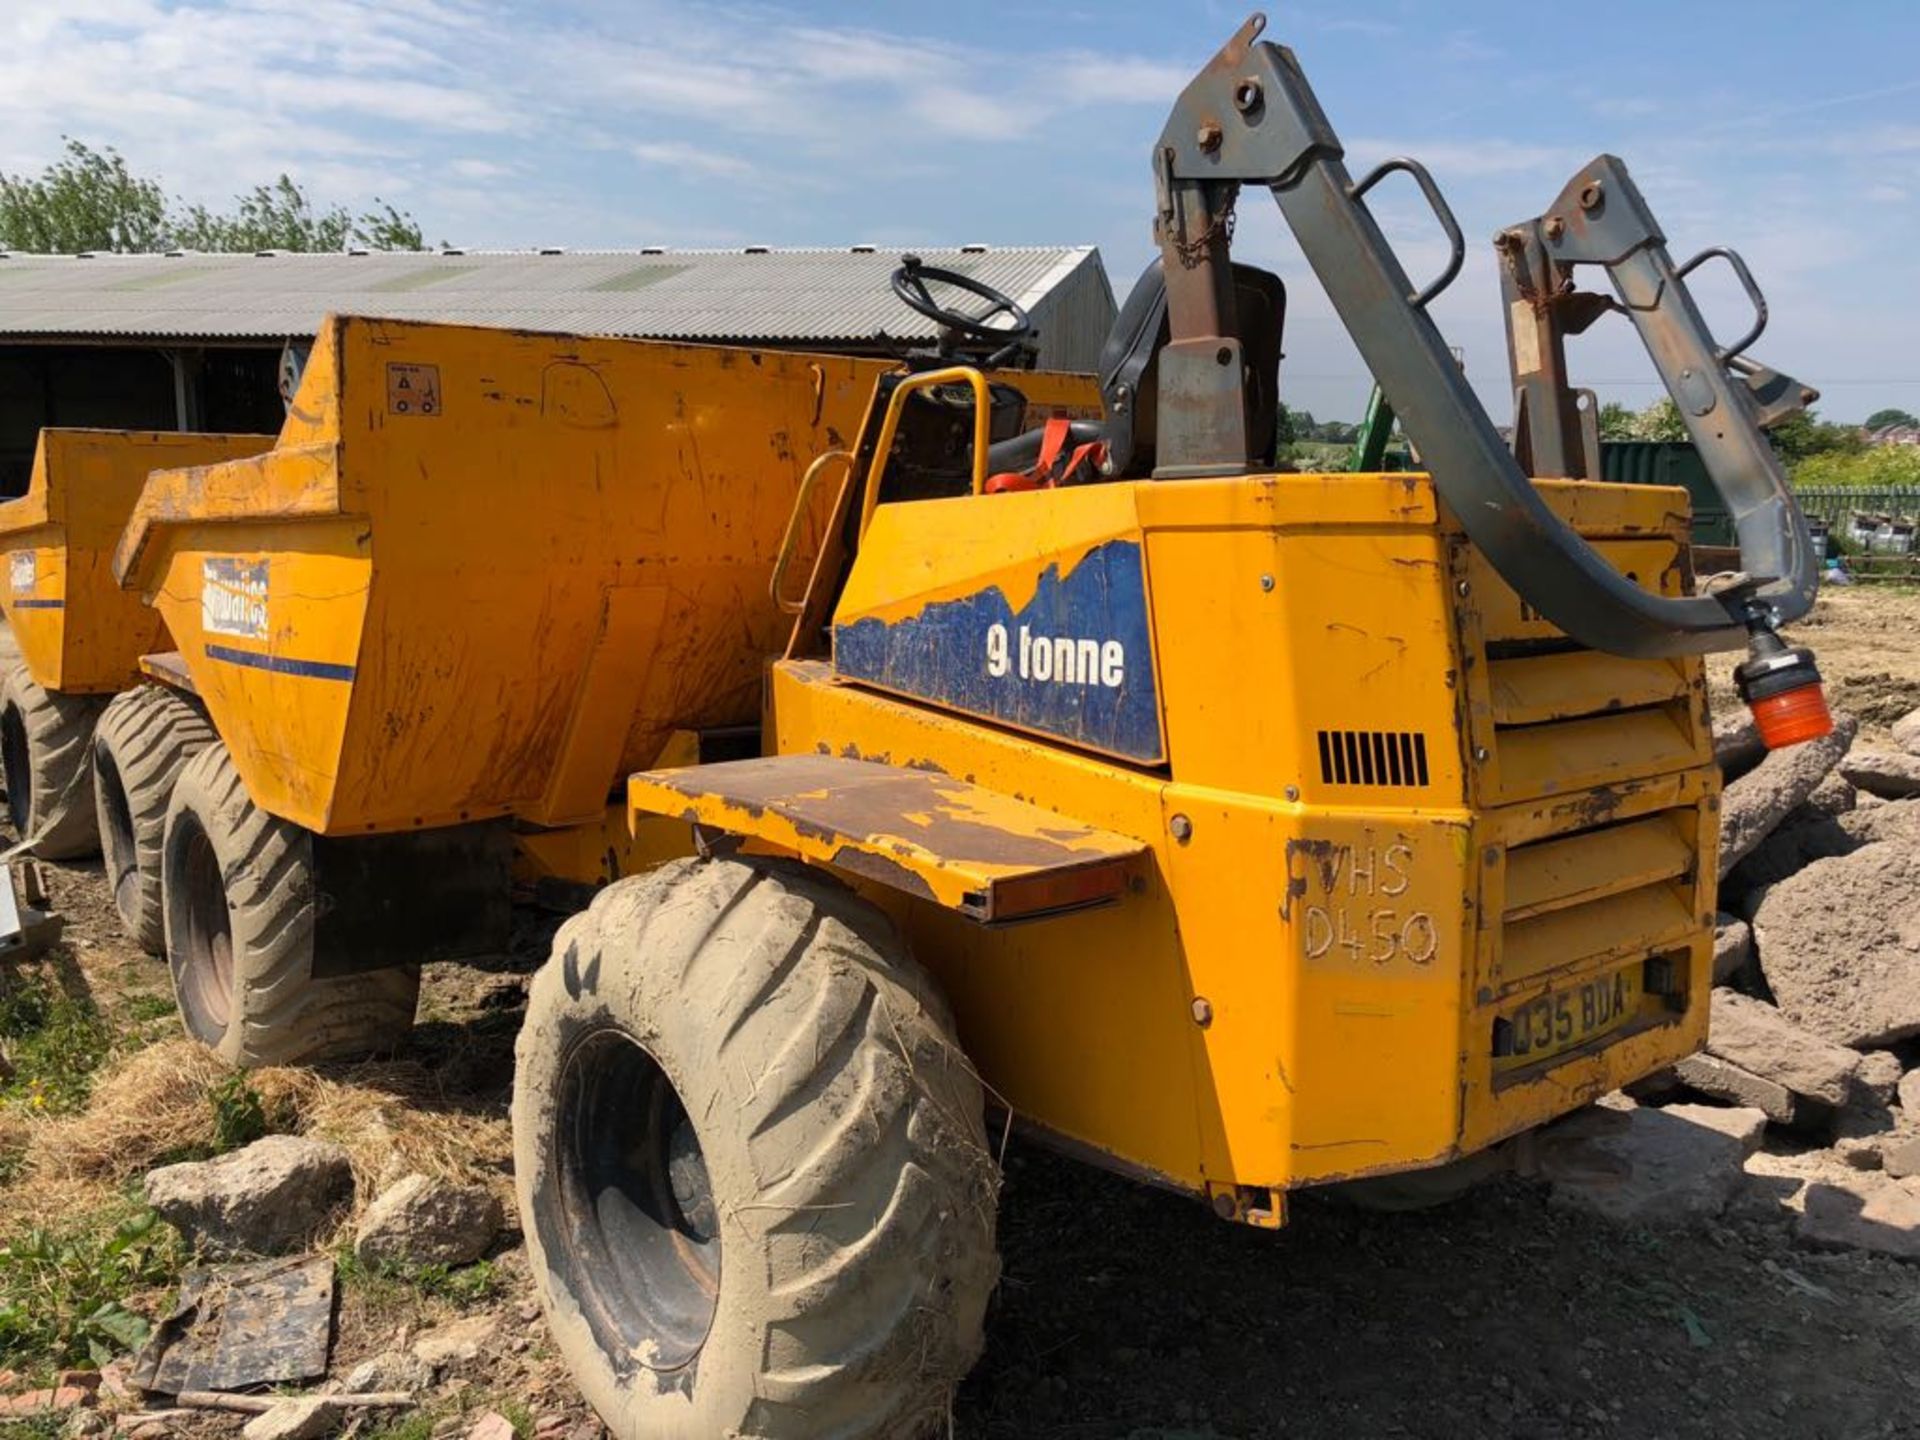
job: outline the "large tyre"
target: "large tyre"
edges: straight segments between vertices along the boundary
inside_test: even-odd
[[[161,890],[161,856],[167,810],[176,779],[187,761],[217,740],[205,716],[186,698],[159,685],[140,685],[115,697],[101,714],[92,743],[93,788],[98,832],[106,876],[126,932],[148,953],[162,954],[165,940]]]
[[[188,1032],[230,1063],[243,1066],[281,1065],[391,1051],[404,1042],[413,1022],[420,981],[418,965],[316,979],[313,972],[316,907],[311,833],[254,806],[223,745],[215,742],[181,768],[168,805],[161,861],[165,941],[180,1013]]]
[[[953,1390],[980,1353],[984,1311],[999,1271],[994,1242],[998,1171],[985,1142],[982,1086],[955,1042],[946,1006],[883,915],[825,876],[779,862],[685,861],[610,886],[557,934],[552,956],[536,978],[518,1045],[513,1105],[516,1186],[531,1265],[556,1343],[616,1440],[913,1436],[944,1427]]]
[[[23,664],[13,666],[0,686],[0,760],[3,764],[10,817],[20,840],[31,841],[34,853],[49,860],[90,857],[98,848],[89,749],[95,723],[106,703],[105,697],[51,692],[34,682]]]

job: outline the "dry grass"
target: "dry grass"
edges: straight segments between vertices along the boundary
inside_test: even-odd
[[[122,1191],[157,1164],[211,1151],[216,1143],[216,1112],[210,1092],[232,1072],[198,1045],[176,1037],[115,1059],[102,1074],[84,1111],[64,1116],[32,1117],[0,1113],[0,1124],[25,1130],[19,1172],[7,1187],[9,1217],[30,1223],[69,1214]],[[506,1116],[450,1104],[434,1070],[418,1061],[400,1060],[327,1070],[271,1069],[248,1073],[245,1081],[258,1093],[275,1129],[336,1141],[350,1152],[362,1206],[385,1184],[410,1171],[499,1186],[512,1145]],[[10,1147],[8,1137],[0,1134],[0,1151]]]

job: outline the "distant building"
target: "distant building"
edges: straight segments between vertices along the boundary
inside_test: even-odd
[[[1869,446],[1911,446],[1920,445],[1920,426],[1906,425],[1889,425],[1867,431],[1864,436]]]
[[[846,250],[686,250],[211,255],[207,254],[41,256],[0,253],[0,495],[24,490],[38,429],[51,426],[274,432],[280,428],[279,362],[286,343],[309,341],[328,312],[549,331],[871,354],[888,352],[892,342],[924,343],[934,338],[935,325],[896,300],[888,284],[902,251],[860,245]],[[1028,310],[1038,330],[1039,363],[1046,368],[1091,371],[1117,309],[1099,253],[1089,246],[916,248],[928,264],[961,271],[1011,296]]]

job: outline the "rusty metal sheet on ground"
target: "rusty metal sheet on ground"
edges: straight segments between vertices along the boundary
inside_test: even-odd
[[[327,1256],[306,1256],[192,1270],[183,1276],[178,1302],[137,1357],[130,1379],[143,1389],[167,1395],[191,1391],[227,1391],[316,1378],[326,1374],[332,1338],[335,1279],[333,1260]]]

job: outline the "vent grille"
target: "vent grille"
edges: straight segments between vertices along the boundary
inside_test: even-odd
[[[1340,785],[1423,787],[1429,783],[1427,752],[1424,733],[1335,730],[1317,731],[1322,783]]]

